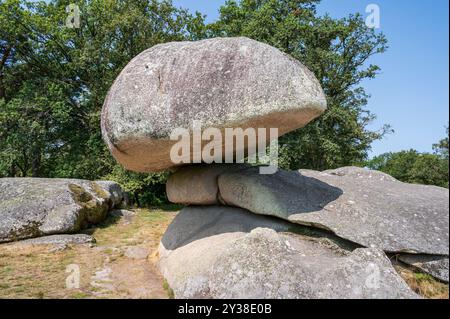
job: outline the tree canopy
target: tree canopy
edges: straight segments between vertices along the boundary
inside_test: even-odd
[[[369,96],[361,86],[362,80],[376,77],[379,67],[370,64],[370,57],[388,49],[384,35],[366,27],[362,15],[353,15],[340,19],[316,15],[317,0],[255,0],[227,1],[220,9],[220,18],[212,24],[206,24],[203,15],[174,6],[170,0],[65,0],[35,1],[13,0],[0,0],[0,176],[66,177],[92,179],[108,178],[117,180],[129,190],[145,198],[163,197],[164,174],[137,174],[125,171],[113,160],[101,138],[100,125],[101,108],[108,89],[120,71],[132,58],[145,49],[164,42],[186,40],[196,40],[218,36],[246,36],[272,45],[301,61],[316,74],[327,96],[329,109],[324,115],[306,127],[281,138],[281,164],[290,169],[302,168],[325,169],[361,163],[366,159],[371,143],[390,131],[388,125],[375,132],[368,129],[367,125],[375,116],[365,108]],[[65,23],[67,16],[66,7],[72,3],[78,5],[81,13],[80,28],[68,28]],[[436,146],[436,151],[445,152],[444,143]]]
[[[283,167],[292,169],[305,168],[321,170],[349,165],[359,164],[366,159],[371,143],[390,131],[390,126],[381,127],[379,131],[371,131],[366,127],[376,117],[365,108],[369,96],[361,86],[361,82],[365,79],[375,78],[380,68],[369,63],[370,56],[384,52],[387,48],[387,41],[384,35],[366,26],[363,17],[358,14],[341,19],[334,19],[328,16],[321,17],[316,14],[316,4],[320,1],[293,0],[289,1],[267,0],[243,0],[239,2],[230,0],[221,8],[219,21],[211,25],[212,34],[216,36],[246,36],[276,47],[304,63],[318,78],[327,96],[328,110],[315,121],[304,128],[286,135],[279,141],[282,146],[280,161]]]
[[[449,177],[448,134],[448,127],[446,137],[433,146],[436,154],[420,153],[415,150],[385,153],[375,157],[366,163],[367,167],[385,172],[403,182],[430,185],[434,185],[449,188]]]

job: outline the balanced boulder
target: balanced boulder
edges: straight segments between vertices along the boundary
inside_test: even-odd
[[[93,182],[84,180],[68,179],[14,178],[1,178],[0,183],[0,242],[5,242],[56,234],[75,233],[87,225],[101,222],[106,217],[108,210],[120,203],[121,193],[120,186],[112,182]]]
[[[176,166],[170,158],[171,147],[177,142],[169,138],[176,128],[191,129],[195,121],[199,121],[204,128],[215,128],[223,131],[226,128],[256,128],[261,129],[278,128],[280,135],[302,127],[326,110],[326,99],[318,80],[304,65],[273,47],[247,38],[239,38],[217,38],[193,42],[176,42],[157,45],[146,50],[130,61],[120,74],[110,89],[104,104],[102,114],[102,127],[103,137],[116,160],[129,170],[144,172],[152,172],[164,170]],[[225,142],[223,138],[221,145],[228,154],[236,152],[234,147],[225,148]],[[254,141],[247,141],[246,148]]]

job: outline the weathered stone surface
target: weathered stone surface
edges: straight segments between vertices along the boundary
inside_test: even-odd
[[[76,245],[85,244],[91,244],[96,242],[95,238],[89,235],[83,234],[76,234],[72,235],[68,234],[62,235],[54,235],[35,238],[19,241],[18,244],[23,245],[61,245],[78,244]]]
[[[233,164],[204,165],[188,166],[180,168],[173,174],[169,176],[166,186],[166,193],[170,202],[187,205],[214,205],[220,203],[218,185],[218,176],[226,171],[237,171],[248,166],[245,165]]]
[[[449,249],[449,190],[434,186],[416,185],[399,182],[387,174],[354,167],[348,167],[340,169],[327,171],[321,173],[312,171],[300,170],[303,176],[317,179],[334,187],[340,188],[343,192],[342,196],[331,202],[322,209],[315,212],[293,214],[288,217],[289,221],[310,225],[320,225],[332,231],[339,236],[368,247],[377,247],[389,252],[408,252],[441,255],[448,255]]]
[[[290,224],[279,220],[253,214],[240,209],[234,208],[211,206],[202,208],[194,207],[183,209],[169,227],[161,242],[159,251],[161,271],[174,291],[176,298],[413,298],[417,298],[395,271],[387,257],[378,249],[357,249],[352,252],[344,250],[330,242],[287,232]]]
[[[232,208],[221,206],[193,206],[184,208],[175,218],[166,231],[162,239],[162,243],[166,250],[174,250],[189,243],[199,239],[225,233],[246,233],[257,227],[270,228],[279,231],[287,231],[297,226],[287,222],[273,218],[264,216],[259,216],[239,208]]]
[[[341,237],[367,247],[376,247],[388,252],[407,252],[440,255],[448,255],[449,247],[449,193],[447,189],[432,186],[416,185],[403,183],[384,173],[353,167],[347,167],[322,173],[306,170],[296,172],[280,170],[275,175],[260,175],[258,168],[253,167],[232,171],[225,171],[218,174],[218,196],[222,203],[246,209],[254,213],[279,217],[295,223],[318,227],[331,231]],[[179,196],[178,201],[189,204],[189,197],[195,188],[190,193],[186,191],[183,200]],[[188,191],[188,185],[183,186]],[[200,176],[197,171],[195,176]]]
[[[218,184],[220,196],[223,202],[229,205],[244,208],[250,211],[258,214],[275,216],[280,218],[287,219],[293,214],[319,211],[328,204],[339,198],[342,194],[342,190],[332,186],[317,179],[304,176],[297,172],[281,170],[272,175],[260,175],[258,167],[251,167],[237,172],[227,171],[221,174],[218,178]]]
[[[67,179],[14,178],[1,178],[0,183],[0,242],[5,242],[56,234],[75,233],[89,224],[94,224],[103,220],[114,203],[111,193],[96,182],[83,180]]]
[[[110,181],[96,181],[95,183],[102,187],[103,189],[109,193],[109,197],[111,201],[113,207],[119,207],[124,199],[124,195],[122,189],[118,183]]]
[[[226,128],[279,128],[280,135],[302,127],[326,110],[326,99],[318,81],[312,73],[299,62],[271,46],[246,38],[216,38],[194,42],[176,42],[157,45],[141,53],[130,62],[120,74],[112,86],[106,98],[102,113],[102,127],[103,137],[115,158],[127,169],[144,172],[160,171],[175,166],[170,158],[170,149],[176,142],[170,140],[170,135],[175,128],[191,128],[194,120],[201,121],[203,127]]]
[[[403,254],[398,256],[399,260],[420,270],[428,274],[429,274],[437,279],[449,283],[449,260],[448,256],[439,256],[421,255]]]

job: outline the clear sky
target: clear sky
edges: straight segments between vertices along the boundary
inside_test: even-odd
[[[449,18],[449,0],[323,0],[318,7],[319,14],[329,13],[333,17],[339,18],[357,12],[367,15],[365,11],[366,6],[373,3],[380,7],[381,29],[389,41],[389,48],[386,53],[373,57],[370,62],[379,65],[382,70],[376,79],[365,81],[363,85],[371,96],[367,108],[379,117],[369,128],[378,129],[384,124],[390,124],[396,132],[374,143],[371,157],[389,151],[396,151],[413,148],[422,152],[432,152],[431,145],[445,136],[445,131],[449,118]],[[218,9],[226,0],[173,0],[176,5],[206,14],[208,23],[218,18]]]

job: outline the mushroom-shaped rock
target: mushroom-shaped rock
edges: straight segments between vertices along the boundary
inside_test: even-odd
[[[242,128],[266,129],[267,135],[263,138],[267,142],[271,139],[268,128],[278,128],[278,136],[302,127],[321,114],[326,108],[326,99],[318,80],[304,65],[286,54],[271,46],[246,38],[217,38],[193,42],[175,42],[157,45],[146,50],[130,61],[120,74],[110,89],[104,104],[102,114],[102,129],[103,137],[114,157],[127,169],[142,172],[155,172],[178,166],[171,158],[170,151],[178,141],[170,138],[175,129],[182,128],[191,131],[195,121],[201,124],[202,129],[213,128],[222,133],[227,129]],[[195,148],[191,142],[188,157],[198,156],[204,146],[211,141],[206,140],[198,142]],[[236,153],[236,146],[225,147],[225,137],[223,133],[223,139],[218,143],[223,148],[222,157]],[[253,150],[253,141],[246,140],[243,148]]]

